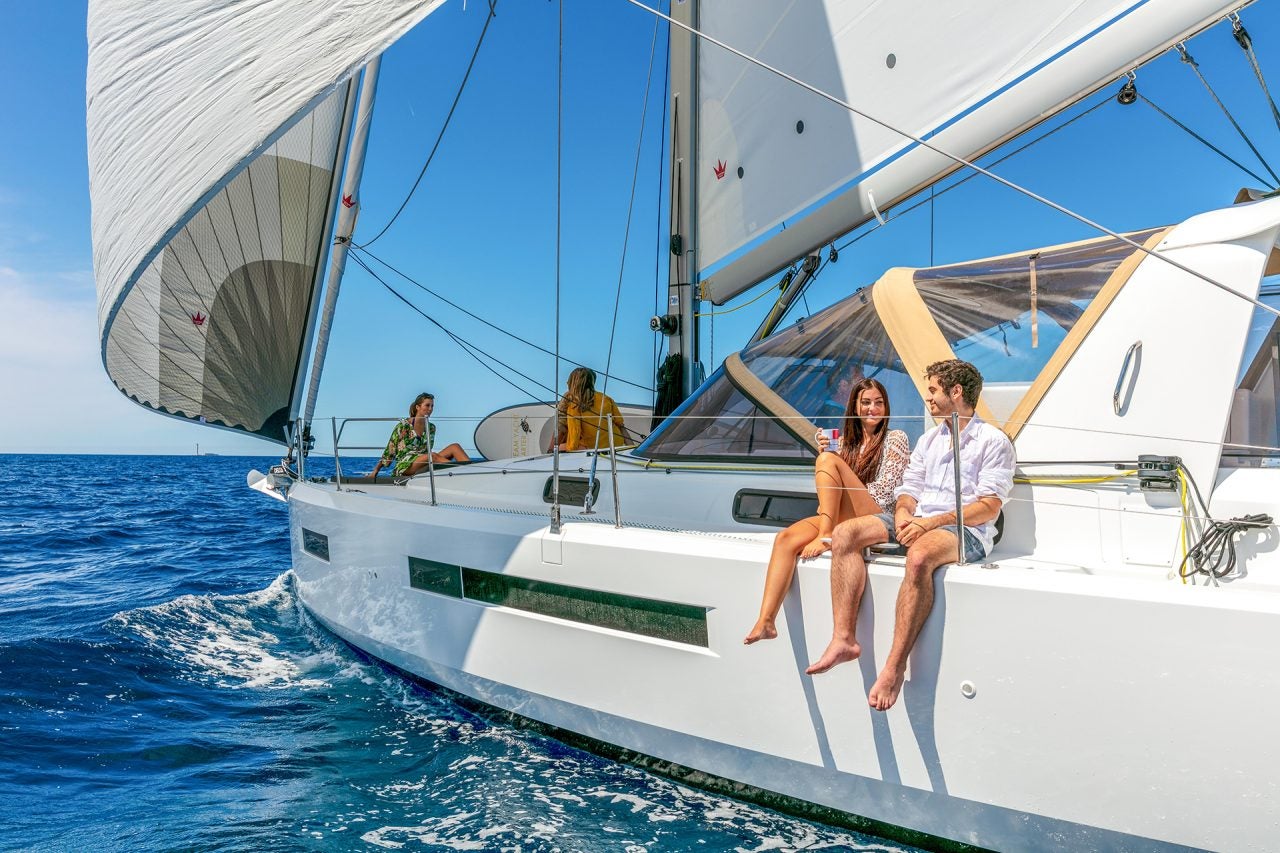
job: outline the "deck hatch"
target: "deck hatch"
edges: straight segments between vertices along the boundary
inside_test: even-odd
[[[742,523],[780,527],[786,527],[797,521],[817,514],[817,499],[814,493],[775,491],[754,489],[741,489],[735,495],[732,512],[735,520]]]
[[[559,485],[560,491],[560,500],[561,504],[580,505],[584,504],[587,492],[588,478],[561,476]],[[554,477],[548,477],[544,485],[543,496],[544,502],[550,504],[554,502],[553,497]],[[593,504],[598,500],[600,489],[600,480],[598,476],[592,483],[592,500]]]
[[[409,556],[408,561],[411,587],[456,598],[463,598],[462,570],[460,566]]]
[[[303,549],[314,556],[326,561],[330,561],[329,543],[326,535],[305,528],[301,528],[303,544]]]

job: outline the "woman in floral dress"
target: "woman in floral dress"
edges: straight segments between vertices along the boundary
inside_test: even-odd
[[[428,420],[434,409],[434,395],[424,392],[416,397],[409,407],[409,418],[400,422],[395,426],[382,456],[371,473],[374,478],[383,467],[394,465],[393,471],[396,476],[412,476],[428,466],[429,460],[436,463],[472,461],[459,444],[453,443],[439,452],[431,452],[437,427]]]

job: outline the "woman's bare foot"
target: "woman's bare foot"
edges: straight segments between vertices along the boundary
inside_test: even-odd
[[[830,538],[831,534],[820,535],[813,540],[801,550],[800,555],[801,559],[812,559],[831,549]]]
[[[761,618],[743,640],[744,645],[750,645],[761,640],[767,640],[776,638],[777,632],[773,620]]]
[[[841,640],[832,639],[830,643],[819,660],[811,664],[806,670],[806,674],[813,675],[824,673],[839,664],[857,659],[861,653],[860,645],[855,641],[846,642]]]
[[[886,668],[880,674],[869,692],[868,700],[870,707],[876,710],[885,711],[892,707],[895,703],[903,686],[905,671],[892,671]]]

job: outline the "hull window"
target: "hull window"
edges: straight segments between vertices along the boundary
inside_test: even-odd
[[[744,489],[735,494],[733,509],[733,518],[742,523],[780,527],[786,527],[797,521],[817,515],[817,497],[811,493],[786,492]]]
[[[302,527],[303,548],[306,552],[316,557],[326,561],[330,560],[329,544],[327,536]]]
[[[414,557],[408,557],[410,585],[416,589],[478,603],[503,606],[564,620],[701,647],[709,647],[705,608],[516,577]]]

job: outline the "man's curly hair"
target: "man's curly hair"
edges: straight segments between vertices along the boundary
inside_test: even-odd
[[[971,408],[976,406],[984,382],[979,371],[970,363],[957,359],[934,362],[926,368],[924,375],[926,380],[930,377],[936,377],[944,390],[948,392],[956,385],[961,385],[964,403]]]

